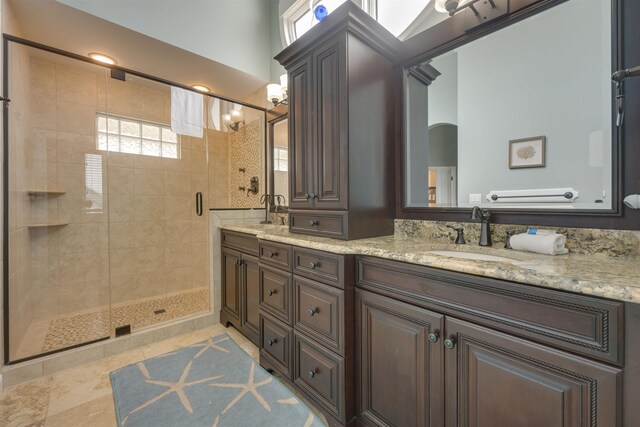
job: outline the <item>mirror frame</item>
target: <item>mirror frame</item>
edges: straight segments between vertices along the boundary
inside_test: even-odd
[[[405,161],[405,115],[404,82],[407,70],[412,67],[565,2],[578,0],[509,0],[510,14],[465,32],[465,13],[459,13],[404,42],[395,66],[394,77],[396,112],[396,218],[442,221],[470,222],[470,208],[438,207],[409,207],[405,205],[406,176]],[[631,100],[640,98],[640,79],[625,81],[625,121],[622,128],[616,126],[614,113],[615,91],[613,84],[611,89],[612,133],[612,208],[599,210],[585,209],[571,211],[548,209],[491,209],[493,222],[500,223],[576,227],[625,229],[640,229],[640,211],[627,208],[622,202],[625,195],[640,192],[640,170],[632,159],[640,159],[640,123],[640,108],[632,108]],[[640,2],[633,0],[612,0],[612,71],[640,65],[640,36],[634,29],[640,21]]]
[[[267,155],[267,176],[269,181],[268,184],[268,192],[271,196],[275,194],[274,164],[274,125],[284,120],[288,119],[288,112],[285,113],[275,118],[268,121],[268,132]],[[289,212],[289,194],[285,195],[287,204],[284,206],[285,210],[281,213]],[[275,207],[273,203],[270,203],[269,210],[271,212],[275,212]]]

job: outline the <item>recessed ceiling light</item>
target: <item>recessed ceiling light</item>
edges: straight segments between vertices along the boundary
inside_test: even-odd
[[[88,54],[89,57],[97,61],[111,65],[116,65],[118,62],[114,59],[106,55],[99,53],[98,53],[93,52]]]
[[[208,93],[210,92],[210,89],[206,86],[198,84],[194,85],[191,86],[191,87],[196,90],[201,92]]]

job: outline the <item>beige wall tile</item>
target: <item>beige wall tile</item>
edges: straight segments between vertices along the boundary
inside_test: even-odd
[[[119,223],[111,222],[109,225],[109,243],[110,249],[125,249],[134,248],[135,244],[135,239],[134,239],[136,227],[137,224],[132,222]]]
[[[156,271],[164,270],[165,264],[165,254],[164,247],[160,246],[150,246],[152,247],[136,248],[135,251],[135,270],[138,275]]]
[[[84,164],[86,160],[86,154],[98,154],[102,153],[98,151],[96,145],[95,135],[85,135],[61,132],[57,132],[57,145],[58,161],[66,163],[80,163]]]
[[[192,248],[192,244],[183,244],[179,245],[165,246],[165,260],[167,269],[171,269],[184,267],[188,267],[194,265],[193,255],[191,252]]]
[[[61,132],[73,133],[92,136],[95,135],[96,121],[96,111],[95,107],[90,107],[67,102],[57,101],[56,114],[56,129]]]
[[[136,250],[132,248],[130,249],[118,249],[110,251],[110,278],[135,275],[137,273],[136,258]]]
[[[144,169],[134,169],[134,194],[139,195],[165,195],[165,175],[163,171]]]
[[[67,254],[61,254],[59,258],[59,277],[60,283],[67,287],[70,284],[80,282],[82,283],[100,281],[102,269],[100,256],[98,250],[92,253],[88,252],[71,253]]]
[[[134,240],[136,249],[150,246],[159,246],[164,245],[166,237],[165,236],[165,232],[164,223],[159,221],[149,221],[145,222],[134,222]]]
[[[135,201],[135,215],[134,217],[136,221],[155,221],[160,220],[164,217],[165,205],[163,196],[140,196],[136,195],[134,199]]]
[[[32,152],[30,155],[34,161],[57,161],[57,135],[55,131],[51,130],[32,128],[31,130],[30,147],[28,147]]]
[[[181,220],[186,220],[191,219],[193,214],[195,211],[195,194],[193,197],[185,196],[164,196],[164,219],[168,221]]]
[[[58,189],[67,193],[85,193],[85,167],[84,163],[63,163],[57,164],[58,176]]]
[[[191,189],[191,174],[187,172],[171,172],[167,171],[165,174],[165,195],[188,196],[194,194]]]
[[[81,105],[94,107],[98,106],[98,94],[97,89],[98,85],[105,85],[106,71],[97,67],[93,69],[83,68],[76,66],[72,66],[65,64],[56,64],[56,80],[57,98],[58,102],[71,103]]]
[[[134,168],[139,169],[148,169],[159,170],[163,171],[163,159],[159,157],[139,155],[135,155],[133,160]]]
[[[88,224],[70,224],[60,229],[59,234],[59,250],[60,254],[84,253],[97,253],[101,247],[101,236],[102,230],[100,224],[86,223]]]
[[[108,306],[110,301],[110,293],[108,281],[102,280],[97,281],[66,283],[60,289],[60,314],[69,313],[95,308]],[[95,339],[103,337],[102,332],[100,319],[96,315],[95,322]]]
[[[191,242],[191,221],[185,220],[180,221],[164,221],[164,227],[167,245],[173,245],[186,244]]]
[[[209,223],[207,218],[201,220],[190,220],[191,232],[191,241],[195,243],[198,242],[203,242],[208,243],[209,239]]]
[[[109,195],[129,195],[133,194],[134,182],[133,173],[133,169],[129,168],[113,167],[110,166],[108,170],[108,185]]]
[[[166,284],[167,292],[175,292],[190,289],[192,288],[193,276],[193,270],[189,267],[180,268],[168,269],[166,274],[167,280]]]
[[[109,220],[112,222],[132,222],[135,218],[135,208],[134,204],[135,200],[134,196],[126,195],[110,195],[109,204]]]

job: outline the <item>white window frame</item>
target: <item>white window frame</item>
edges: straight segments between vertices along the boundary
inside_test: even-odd
[[[284,147],[276,146],[274,146],[274,171],[288,171],[288,148]],[[286,163],[286,169],[284,169],[280,168],[280,162],[284,160]],[[284,153],[284,159],[280,156]]]
[[[289,9],[283,13],[280,21],[282,30],[281,33],[283,37],[283,45],[287,46],[294,42],[298,37],[295,30],[295,22],[299,20],[303,15],[309,11],[310,4],[309,0],[296,0]],[[362,8],[367,13],[376,19],[377,19],[377,0],[346,0],[348,1],[352,1]],[[313,0],[313,7],[314,7],[323,0]]]
[[[96,112],[96,148],[101,151],[116,152],[125,154],[142,155],[153,157],[172,159],[180,159],[181,155],[181,139],[179,134],[176,134],[176,142],[163,140],[163,130],[167,130],[171,131],[170,125],[148,121],[130,117],[100,112]],[[119,146],[118,150],[109,149],[108,141],[106,149],[100,148],[99,138],[101,134],[106,135],[118,135],[119,138],[126,137],[139,139],[140,143],[140,152],[136,153],[121,151]],[[134,137],[121,134],[121,121],[134,122],[140,126],[140,137]],[[118,133],[108,132],[100,132],[98,125],[99,118],[103,118],[108,121],[110,119],[118,121]],[[148,154],[142,153],[142,142],[145,140],[156,142],[160,143],[160,155]],[[142,125],[158,128],[159,132],[159,139],[157,140],[143,138],[142,133]],[[163,155],[163,144],[168,144],[175,145],[176,151],[176,157]]]

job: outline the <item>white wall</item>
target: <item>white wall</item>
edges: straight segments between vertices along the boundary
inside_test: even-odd
[[[458,64],[456,52],[449,52],[435,59],[430,65],[441,73],[429,86],[429,110],[428,125],[431,126],[435,124],[446,123],[456,125],[458,124]]]
[[[162,41],[267,80],[270,78],[270,1],[260,0],[213,0],[203,1],[193,0],[171,1],[143,0],[57,0],[62,3]]]
[[[610,23],[606,0],[569,1],[548,11],[457,49],[457,116],[459,128],[459,205],[468,205],[469,193],[482,193],[483,199],[490,190],[572,187],[581,192],[577,204],[603,208],[610,208],[610,199],[605,199],[605,204],[593,205],[594,201],[602,197],[602,190],[610,190],[610,160],[611,134],[610,111]],[[540,135],[547,136],[546,168],[510,170],[508,166],[508,140]],[[446,60],[441,65],[439,57],[431,64],[443,73],[430,88],[429,123],[453,122],[452,110],[446,101],[451,99],[450,92],[437,93],[438,84],[446,83]],[[602,134],[602,143],[590,142]],[[604,167],[598,163],[597,158],[604,158]]]

